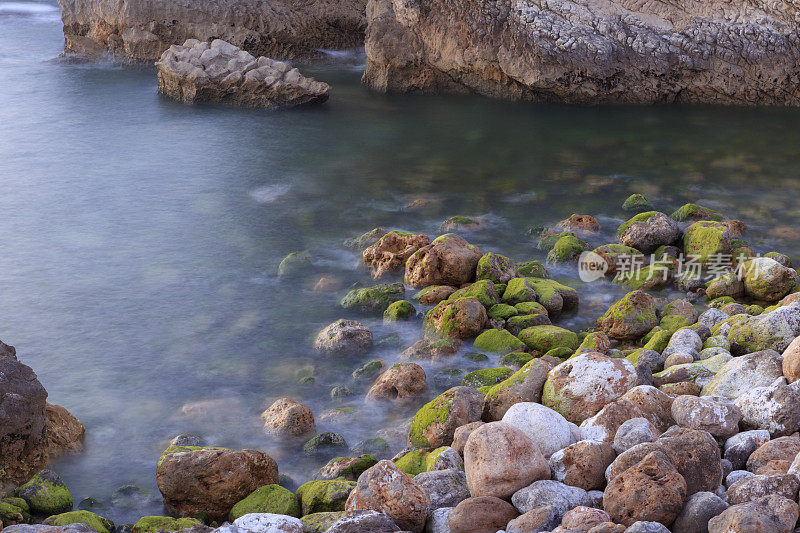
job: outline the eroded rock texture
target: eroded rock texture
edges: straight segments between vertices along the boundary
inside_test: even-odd
[[[365,24],[365,0],[312,0],[301,2],[286,0],[257,1],[251,0],[60,0],[66,52],[96,54],[108,52],[133,60],[144,61],[156,60],[171,44],[179,44],[190,38],[206,41],[223,39],[256,55],[285,59],[311,55],[321,48],[342,48],[360,45],[363,39]]]
[[[696,102],[753,105],[758,104],[800,105],[800,38],[796,29],[800,19],[800,1],[756,0],[744,2],[681,0],[668,2],[648,0],[369,0],[367,10],[368,26],[366,43],[367,61],[364,83],[375,90],[392,92],[456,93],[473,92],[498,98],[579,103],[643,103]]]

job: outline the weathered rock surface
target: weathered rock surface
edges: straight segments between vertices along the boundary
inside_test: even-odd
[[[477,264],[482,256],[480,249],[454,234],[445,234],[413,253],[406,263],[405,276],[405,282],[414,287],[422,287],[430,285],[448,285],[459,286],[472,280],[475,276]]]
[[[563,0],[544,4],[530,0],[519,2],[407,0],[370,0],[366,43],[367,65],[363,83],[376,90],[391,92],[460,93],[471,92],[507,99],[585,103],[618,102],[635,103],[685,102],[799,105],[800,99],[796,76],[800,46],[794,27],[798,6],[760,1],[756,5],[638,3],[627,0],[590,4]]]
[[[395,403],[405,403],[411,401],[427,390],[426,374],[423,368],[414,363],[396,363],[384,372],[370,389],[366,395],[367,400],[386,400]]]
[[[358,321],[345,319],[339,319],[322,330],[315,339],[314,348],[319,351],[331,354],[361,354],[365,353],[371,349],[373,344],[373,337],[371,331]]]
[[[216,39],[210,43],[189,39],[181,45],[173,45],[163,53],[160,59],[156,61],[159,93],[184,103],[207,102],[217,102],[252,107],[272,109],[322,103],[328,99],[330,88],[327,84],[304,76],[289,64],[262,56],[257,58],[245,51],[223,40]]]
[[[274,402],[260,415],[264,421],[264,430],[267,435],[282,438],[294,438],[306,436],[315,432],[315,422],[313,414],[310,408],[289,398],[279,398]]]
[[[490,496],[481,496],[467,499],[457,505],[450,515],[448,524],[450,533],[493,533],[504,528],[507,523],[517,517],[518,513],[511,504],[498,498]]]
[[[422,234],[409,234],[396,231],[392,231],[383,236],[375,243],[364,250],[363,255],[363,261],[371,268],[374,279],[378,279],[395,273],[404,271],[406,262],[410,256],[420,248],[430,244],[429,236]]]
[[[219,0],[212,2],[193,0],[178,3],[162,0],[60,0],[66,52],[96,55],[108,52],[136,61],[155,61],[171,44],[179,44],[190,38],[201,40],[223,39],[254,54],[282,58],[289,58],[319,54],[318,50],[357,46],[362,42],[365,28],[365,2],[361,0],[317,0],[302,4],[283,1],[264,3],[239,0]]]

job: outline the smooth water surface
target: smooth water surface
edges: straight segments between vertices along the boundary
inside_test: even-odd
[[[125,68],[110,61],[83,63],[58,59],[63,42],[57,8],[49,3],[0,2],[0,243],[0,339],[17,347],[20,359],[34,368],[53,402],[67,407],[87,425],[86,452],[54,463],[78,500],[90,496],[108,503],[115,488],[132,482],[156,493],[154,463],[172,435],[195,431],[213,445],[263,448],[275,456],[283,472],[303,483],[319,465],[266,441],[257,415],[278,396],[289,395],[310,405],[318,416],[335,406],[359,407],[358,415],[318,424],[320,430],[340,431],[351,445],[399,422],[413,410],[363,408],[363,388],[351,384],[349,372],[374,356],[393,362],[419,335],[419,322],[396,328],[366,317],[365,321],[385,345],[366,358],[327,358],[314,354],[310,346],[317,331],[344,313],[335,304],[352,282],[370,282],[355,253],[340,246],[343,240],[378,226],[435,234],[442,220],[456,214],[484,217],[489,229],[464,236],[484,250],[505,253],[517,259],[543,258],[527,229],[552,224],[574,212],[596,214],[607,231],[592,243],[607,243],[624,214],[618,206],[630,192],[645,192],[659,208],[670,210],[691,199],[748,222],[750,240],[759,251],[782,250],[800,257],[800,164],[800,110],[779,108],[647,107],[586,108],[516,104],[469,97],[388,97],[369,93],[359,86],[361,54],[337,54],[305,70],[334,86],[330,103],[315,109],[273,112],[178,104],[158,97],[153,68]],[[302,282],[277,282],[277,262],[294,249],[309,251],[319,272],[342,280],[342,291],[319,295]],[[582,311],[560,323],[584,328],[621,292],[605,282],[582,288]],[[161,512],[159,499],[135,509],[119,506],[99,511],[120,523]],[[432,395],[450,385],[440,372],[446,368],[474,369],[462,355],[439,367],[426,364]],[[328,391],[338,384],[351,385],[359,394],[349,401],[331,401]],[[403,207],[418,197],[430,202],[424,210],[408,210]],[[554,271],[580,288],[571,266]],[[315,383],[301,386],[298,379],[315,372]]]

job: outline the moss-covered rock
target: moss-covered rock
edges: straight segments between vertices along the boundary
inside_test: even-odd
[[[549,275],[544,264],[540,261],[536,260],[528,260],[530,261],[517,262],[516,264],[518,275],[521,277],[530,277],[547,278]]]
[[[525,352],[513,352],[505,355],[500,358],[499,363],[502,365],[507,366],[513,369],[519,369],[531,360],[533,359],[533,355],[529,353]]]
[[[705,287],[706,295],[709,299],[715,299],[721,297],[741,298],[744,294],[744,282],[739,276],[733,273],[726,273],[707,282]]]
[[[376,437],[363,440],[354,446],[351,451],[354,453],[374,455],[379,457],[387,453],[390,448],[386,440],[380,437]]]
[[[413,477],[420,473],[427,471],[426,460],[428,452],[424,450],[412,450],[407,453],[398,459],[395,463],[399,469]]]
[[[491,386],[501,382],[508,378],[513,372],[513,370],[504,366],[502,367],[476,370],[468,373],[463,377],[462,384],[466,386],[478,388],[488,385]]]
[[[782,307],[770,312],[766,312],[754,317],[750,317],[746,315],[736,315],[730,319],[741,317],[738,321],[730,321],[730,329],[727,336],[731,344],[731,350],[734,355],[741,355],[769,349],[782,353],[793,339],[800,335],[800,307],[791,306]],[[712,334],[716,333],[712,328]]]
[[[583,353],[593,351],[604,353],[608,351],[610,347],[610,341],[607,335],[602,332],[591,332],[586,335],[581,342],[576,351],[576,353]]]
[[[622,204],[622,208],[627,211],[648,211],[652,209],[652,207],[648,199],[642,194],[638,193],[634,193],[629,196]]]
[[[134,525],[132,529],[132,533],[156,533],[159,531],[178,531],[182,529],[195,527],[204,525],[201,521],[195,518],[176,518],[164,516],[146,516],[139,519]]]
[[[313,513],[300,518],[304,525],[305,533],[323,533],[329,529],[338,521],[346,516],[346,512],[342,511],[337,512],[329,512]]]
[[[733,297],[727,296],[718,297],[713,299],[708,303],[708,307],[717,309],[721,309],[729,304],[736,303],[736,301]]]
[[[659,324],[662,329],[672,333],[676,332],[679,329],[689,326],[694,323],[691,319],[681,315],[663,315]]]
[[[682,206],[672,213],[670,217],[678,222],[707,220],[720,222],[725,219],[724,215],[712,209],[693,203],[687,203]]]
[[[357,381],[361,380],[366,381],[376,378],[386,367],[386,363],[380,359],[376,359],[366,363],[362,366],[353,371],[352,376]]]
[[[540,303],[530,301],[532,302],[523,302],[515,304],[514,307],[521,314],[542,314],[547,315],[547,309]]]
[[[27,522],[30,518],[30,514],[25,512],[23,508],[4,499],[5,500],[0,501],[0,523],[6,526]],[[22,500],[25,504],[25,508],[27,508],[27,504]]]
[[[442,301],[447,299],[451,294],[457,290],[455,287],[444,285],[432,285],[419,290],[412,298],[413,300],[426,305],[435,305]]]
[[[577,260],[581,253],[592,248],[588,243],[579,239],[574,234],[567,234],[558,239],[554,244],[552,249],[548,252],[546,260],[548,264],[573,261]]]
[[[779,263],[773,259],[762,257],[749,260],[745,262],[743,268],[745,276],[744,281],[745,293],[752,298],[769,302],[774,302],[781,299],[793,290],[798,280],[798,275],[796,271]]]
[[[483,362],[488,360],[490,358],[485,354],[477,352],[471,352],[464,355],[466,356],[464,357],[472,361],[479,362]]]
[[[393,283],[389,284],[380,284],[370,287],[353,289],[342,299],[340,303],[343,308],[356,310],[365,313],[384,313],[390,304],[404,299],[405,289],[403,283]]]
[[[300,499],[302,508],[302,515],[323,512],[331,512],[344,511],[345,503],[351,491],[355,488],[356,484],[354,481],[338,480],[326,480],[310,481],[300,486],[296,492],[296,496]]]
[[[575,237],[574,233],[568,232],[566,231],[554,233],[550,230],[547,230],[547,232],[543,233],[540,237],[537,243],[537,249],[544,251],[550,251],[555,245],[560,238],[570,236]]]
[[[387,308],[383,315],[384,321],[402,321],[409,320],[416,315],[416,310],[411,302],[404,300],[400,300],[390,304]]]
[[[424,328],[428,335],[434,337],[448,337],[464,339],[476,336],[482,331],[488,319],[484,306],[477,299],[464,297],[453,300],[446,300],[438,304],[425,315]]]
[[[347,450],[347,444],[344,438],[338,434],[330,432],[326,432],[315,436],[306,442],[303,446],[303,450],[304,454],[310,456],[327,453],[334,453],[337,451]]]
[[[48,517],[43,523],[49,525],[60,527],[72,524],[83,524],[87,525],[99,533],[111,533],[115,527],[113,522],[98,515],[92,512],[84,510],[79,510],[59,514]]]
[[[525,344],[519,339],[506,330],[486,329],[474,341],[474,347],[479,350],[490,353],[508,353],[525,347]]]
[[[698,262],[703,263],[707,263],[716,259],[719,262],[723,256],[729,255],[731,251],[731,235],[727,226],[723,223],[705,220],[701,220],[694,223],[686,229],[683,239],[684,255],[695,257]]]
[[[547,351],[543,356],[551,357],[564,360],[574,355],[575,351],[570,347],[559,347],[553,348]]]
[[[470,231],[478,230],[483,228],[483,222],[476,218],[457,215],[449,218],[442,222],[439,228],[440,231],[447,232]]]
[[[507,283],[509,280],[519,276],[516,265],[513,260],[505,256],[499,254],[495,254],[490,252],[483,255],[478,262],[476,270],[476,280],[489,280],[496,284],[501,283]]]
[[[278,267],[278,278],[288,278],[298,276],[308,271],[311,266],[311,260],[309,256],[303,252],[296,251],[287,255],[280,263]]]
[[[327,480],[340,478],[353,481],[357,480],[361,473],[377,463],[377,459],[371,453],[365,453],[356,457],[336,457],[331,460],[314,475],[315,480]],[[385,440],[380,439],[385,449],[386,444]],[[366,442],[361,446],[366,446]],[[385,451],[381,448],[381,452]]]
[[[295,517],[301,516],[300,501],[292,492],[277,484],[272,484],[259,487],[245,498],[234,505],[229,514],[230,521],[233,521],[246,514],[253,513],[270,513],[287,515]]]
[[[612,280],[616,283],[624,284],[630,289],[640,289],[657,290],[665,287],[672,279],[672,272],[666,264],[658,263],[653,264],[634,269],[632,272],[620,273]]]
[[[535,350],[544,353],[554,348],[563,347],[570,349],[572,351],[576,350],[578,346],[578,338],[575,333],[560,327],[549,325],[541,325],[528,328],[520,332],[519,337],[531,350]]]
[[[450,301],[461,298],[476,298],[483,306],[488,308],[500,302],[500,297],[492,281],[486,280],[479,280],[466,287],[458,290],[449,297]]]
[[[48,470],[42,470],[15,491],[16,496],[24,499],[28,504],[31,512],[49,516],[63,513],[73,509],[73,498],[67,486],[55,472]]]
[[[596,324],[598,328],[604,331],[613,339],[626,340],[638,339],[643,336],[658,324],[657,307],[655,299],[645,291],[637,290],[629,293],[616,302],[598,319]]]
[[[671,244],[679,238],[681,232],[677,222],[658,211],[649,211],[636,215],[619,226],[617,234],[621,244],[635,248],[644,254],[649,254],[661,246]]]
[[[764,258],[765,257],[772,259],[776,261],[783,266],[790,268],[792,268],[792,260],[788,255],[774,251],[764,254]]]
[[[499,303],[501,304],[496,304],[489,308],[487,312],[488,319],[505,320],[511,317],[519,314],[519,311],[513,306],[503,303]]]
[[[375,243],[388,232],[383,228],[377,227],[357,237],[351,238],[344,241],[343,245],[347,248],[361,251]]]
[[[507,288],[503,295],[504,302],[513,305],[524,302],[539,302],[546,310],[551,318],[559,315],[562,311],[576,308],[578,304],[578,295],[575,289],[549,279],[526,277],[528,278],[515,278],[509,281]]]
[[[644,264],[645,260],[644,255],[638,250],[632,247],[620,244],[610,243],[595,248],[592,252],[604,260],[607,266],[605,273],[606,276],[613,276],[617,274],[618,268],[624,264]]]
[[[436,448],[443,445],[448,445],[452,442],[454,430],[459,426],[480,419],[483,400],[483,396],[473,388],[458,386],[447,390],[420,408],[412,419],[408,440],[410,446],[418,448]]]

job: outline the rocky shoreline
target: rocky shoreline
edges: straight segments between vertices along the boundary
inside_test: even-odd
[[[458,235],[479,228],[481,220],[456,216],[444,222],[439,237],[377,228],[347,243],[378,284],[353,288],[338,301],[344,316],[319,332],[312,345],[320,358],[359,358],[352,378],[371,384],[363,399],[364,406],[400,411],[412,405],[418,411],[403,425],[350,448],[337,433],[319,432],[314,411],[294,398],[278,398],[261,414],[266,437],[295,453],[330,460],[300,486],[279,473],[280,465],[265,451],[216,448],[191,435],[176,436],[153,467],[167,516],[148,516],[121,528],[85,508],[75,509],[71,493],[56,473],[44,469],[47,453],[78,448],[84,427],[63,409],[45,403],[46,394],[30,369],[18,361],[12,347],[0,344],[0,375],[15,401],[0,407],[15,416],[3,426],[3,458],[13,483],[0,501],[0,518],[9,533],[56,533],[64,531],[109,533],[113,530],[242,533],[358,532],[655,533],[795,532],[800,484],[800,280],[789,256],[774,251],[759,256],[745,239],[747,225],[703,206],[687,204],[669,214],[653,210],[642,195],[632,195],[622,208],[636,213],[617,228],[617,242],[601,242],[599,221],[591,215],[573,215],[538,235],[538,244],[548,261],[517,261],[479,248]],[[593,327],[575,332],[562,326],[581,306],[581,292],[549,274],[566,266],[599,274],[629,291],[599,314]],[[389,327],[418,323],[422,334],[392,365],[369,357],[378,341],[357,316],[381,316]],[[277,274],[282,281],[314,285],[322,293],[337,294],[336,284],[303,252],[292,253],[281,262]],[[446,360],[462,382],[426,402],[431,365]],[[463,357],[482,365],[467,374],[456,368]],[[354,394],[345,384],[331,390],[332,398]],[[658,295],[666,288],[685,296],[670,300]],[[390,434],[402,434],[401,449],[392,449]]]

